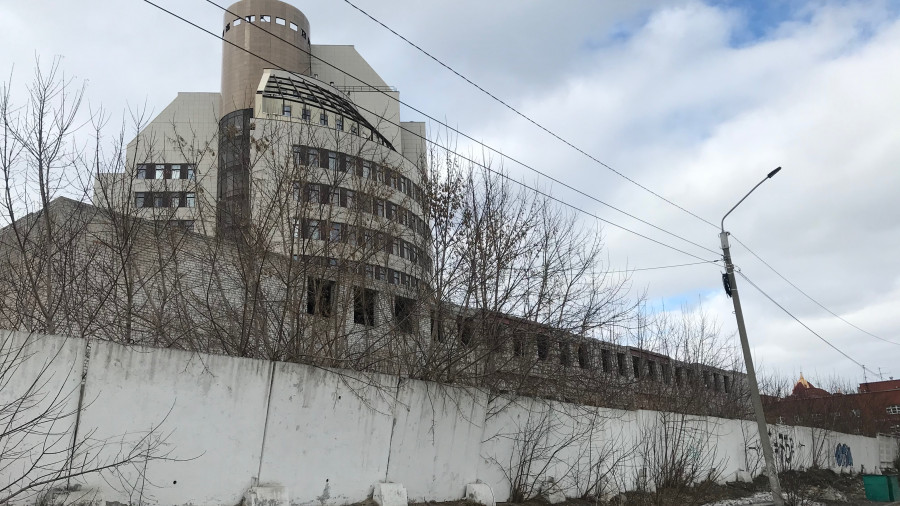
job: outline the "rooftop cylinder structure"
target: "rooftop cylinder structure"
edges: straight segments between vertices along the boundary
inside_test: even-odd
[[[230,6],[224,16],[223,29],[223,51],[221,88],[222,98],[220,113],[224,116],[233,111],[252,108],[256,92],[264,69],[273,68],[295,72],[309,76],[311,72],[310,41],[310,26],[307,18],[299,9],[279,0],[242,0]]]

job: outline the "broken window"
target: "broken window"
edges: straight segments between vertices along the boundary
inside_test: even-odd
[[[397,296],[394,301],[394,311],[393,311],[395,323],[397,329],[406,332],[411,332],[415,329],[414,312],[415,301],[413,299]]]
[[[360,287],[354,287],[354,323],[369,326],[374,326],[375,316],[375,309],[376,291]]]
[[[547,336],[543,335],[538,335],[536,339],[537,349],[537,356],[539,360],[546,360],[549,355],[549,340]]]
[[[327,317],[332,314],[334,285],[333,281],[314,278],[308,278],[307,297],[307,313],[309,314]]]

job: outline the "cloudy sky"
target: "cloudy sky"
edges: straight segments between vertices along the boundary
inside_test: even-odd
[[[353,0],[357,5],[549,129],[631,179],[713,223],[775,166],[785,169],[757,190],[728,220],[726,228],[782,275],[830,310],[869,333],[900,343],[900,185],[900,2],[708,1],[631,1],[627,2],[506,0],[476,1]],[[20,90],[30,76],[36,55],[46,61],[59,54],[65,75],[86,81],[88,103],[114,113],[114,124],[131,107],[159,112],[180,91],[219,91],[221,42],[163,13],[142,0],[0,1],[0,72]],[[547,135],[460,80],[340,0],[291,0],[310,20],[313,43],[353,45],[409,104],[600,200],[716,252],[718,248],[717,228],[687,214]],[[851,381],[863,381],[862,369],[826,345],[739,278],[748,330],[758,365],[791,376],[825,377],[838,374]],[[732,254],[741,271],[808,326],[870,370],[900,378],[900,345],[885,343],[840,321],[796,290],[734,241]],[[717,265],[634,271],[633,282],[658,307],[700,306],[717,318],[728,336],[736,332],[730,301],[723,293]],[[698,260],[606,224],[602,228],[612,269],[645,268],[691,263]],[[705,259],[720,256],[670,236],[506,161],[503,167],[517,178],[550,189],[555,196],[608,220]],[[154,0],[213,32],[221,31],[222,11],[205,0]],[[405,110],[404,120],[423,120],[420,114]]]

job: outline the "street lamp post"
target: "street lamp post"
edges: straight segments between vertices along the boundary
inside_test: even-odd
[[[761,181],[755,186],[722,217],[720,238],[726,270],[727,292],[732,299],[750,388],[751,400],[753,406],[758,428],[760,444],[763,451],[766,467],[766,471],[769,481],[775,506],[784,506],[784,502],[774,460],[773,448],[770,441],[750,349],[744,321],[730,253],[729,234],[724,228],[724,219],[751,194],[754,190],[781,170],[781,166],[772,171]]]

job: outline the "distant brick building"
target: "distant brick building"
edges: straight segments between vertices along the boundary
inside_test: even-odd
[[[879,434],[891,434],[900,436],[900,380],[894,380],[864,383],[860,384],[856,393],[830,392],[814,386],[801,375],[791,394],[783,398],[769,397],[764,399],[767,419],[771,423],[784,423],[816,427],[848,433],[872,436]]]

